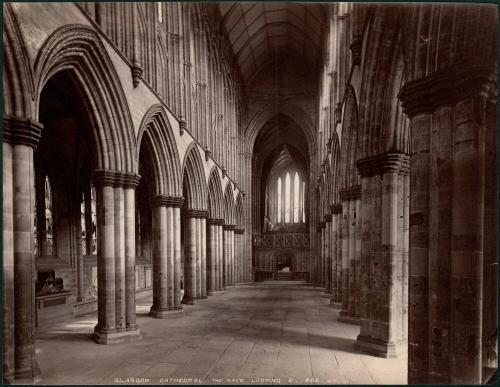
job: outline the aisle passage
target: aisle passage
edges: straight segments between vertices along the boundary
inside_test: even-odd
[[[274,384],[316,384],[406,384],[406,360],[382,359],[363,354],[355,349],[355,340],[360,327],[336,321],[339,310],[329,305],[329,299],[321,288],[299,283],[268,282],[234,286],[205,300],[197,300],[193,306],[184,306],[184,317],[159,320],[148,317],[151,299],[137,300],[137,320],[144,337],[132,344],[98,345],[91,340],[91,334],[98,318],[94,314],[65,321],[37,333],[37,354],[43,374],[43,384],[119,384],[141,382],[152,384],[199,383],[212,384],[251,383]]]

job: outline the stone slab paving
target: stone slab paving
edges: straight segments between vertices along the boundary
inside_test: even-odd
[[[364,354],[355,349],[355,341],[360,326],[337,322],[339,310],[331,306],[323,289],[298,282],[265,282],[232,286],[204,300],[196,300],[194,306],[184,306],[184,316],[160,320],[148,317],[147,313],[151,304],[151,298],[137,300],[137,320],[142,332],[142,338],[130,344],[100,345],[93,342],[91,337],[97,318],[96,314],[65,320],[37,332],[36,351],[43,374],[42,384],[105,384],[109,385],[132,384],[361,384],[406,384],[407,360],[381,359]]]

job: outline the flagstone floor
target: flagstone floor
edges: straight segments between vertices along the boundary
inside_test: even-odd
[[[142,332],[142,338],[130,344],[101,345],[94,343],[91,337],[98,316],[94,313],[81,317],[69,319],[37,332],[37,356],[42,373],[42,384],[105,384],[109,385],[132,384],[354,384],[406,384],[407,360],[383,359],[361,353],[355,347],[355,340],[360,327],[337,321],[339,310],[331,306],[323,289],[298,282],[281,282],[277,281],[232,286],[204,300],[197,300],[193,306],[184,306],[184,316],[166,319],[155,319],[148,316],[151,298],[140,299],[137,303],[137,320]]]

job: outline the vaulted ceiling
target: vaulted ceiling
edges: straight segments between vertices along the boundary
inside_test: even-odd
[[[325,13],[321,4],[302,3],[280,3],[268,2],[250,3],[242,2],[238,3],[222,2],[218,5],[222,16],[222,24],[228,34],[243,80],[247,82],[261,69],[279,56],[285,56],[291,59],[303,61],[303,65],[306,65],[314,69],[318,66],[321,54],[321,36]]]

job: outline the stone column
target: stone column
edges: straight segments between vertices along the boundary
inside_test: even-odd
[[[118,332],[126,331],[126,321],[125,314],[126,310],[125,299],[125,229],[124,192],[120,182],[115,180],[114,197],[114,218],[115,256],[115,326]]]
[[[245,282],[244,275],[244,271],[243,248],[243,239],[244,231],[246,231],[242,228],[235,228],[234,233],[237,248],[236,249],[236,253],[238,258],[237,261],[238,265],[237,270],[238,275],[237,276],[237,282],[240,283]]]
[[[331,207],[332,214],[333,236],[333,242],[332,253],[334,258],[332,262],[332,293],[331,304],[337,307],[341,307],[342,303],[342,251],[341,240],[342,205],[336,204]]]
[[[349,281],[343,284],[343,297],[342,310],[339,315],[339,321],[349,322],[359,324],[359,293],[360,281],[358,273],[360,273],[357,245],[357,223],[356,202],[361,196],[361,186],[355,186],[340,191],[340,196],[343,201],[344,219],[343,227],[344,225],[343,236],[345,239],[343,242],[343,263],[347,268],[348,273],[343,275],[343,281]]]
[[[218,280],[218,286],[217,290],[221,291],[225,289],[224,278],[225,267],[224,254],[224,243],[223,220],[217,226],[217,237],[218,247],[217,252],[218,270],[217,274]]]
[[[162,195],[155,195],[152,201],[154,207],[153,210],[153,304],[150,310],[150,316],[157,318],[165,318],[174,315],[178,315],[183,313],[182,307],[176,301],[179,297],[179,289],[176,293],[176,287],[180,285],[177,277],[180,276],[180,268],[176,268],[176,247],[177,243],[176,238],[176,211],[181,204],[181,198]]]
[[[402,331],[403,321],[407,316],[403,309],[403,296],[407,282],[403,275],[405,262],[403,256],[404,246],[403,227],[398,227],[398,222],[404,217],[405,211],[399,203],[403,198],[405,185],[401,183],[409,170],[409,156],[402,153],[389,153],[360,160],[357,163],[358,170],[362,178],[363,190],[362,206],[363,234],[366,229],[365,217],[371,217],[370,234],[361,241],[363,280],[362,284],[361,327],[357,342],[358,347],[365,351],[381,357],[396,357],[405,355],[407,347],[406,333]]]
[[[201,298],[207,298],[207,247],[206,224],[206,217],[200,217],[201,235]]]
[[[97,205],[98,252],[97,256],[98,272],[98,323],[94,330],[94,338],[97,343],[104,344],[130,342],[141,334],[137,327],[127,330],[126,322],[126,254],[125,197],[124,188],[127,174],[120,172],[100,169],[94,172],[94,183],[96,187]],[[136,254],[129,251],[128,254]]]
[[[193,300],[196,295],[196,222],[196,218],[186,210],[184,215],[185,217],[184,250],[184,295],[182,301],[183,304],[193,305],[194,304]]]
[[[342,259],[341,257],[342,265],[342,309],[339,315],[339,319],[344,316],[348,316],[349,302],[349,202],[346,200],[342,200],[342,220],[341,229],[342,251]]]
[[[484,261],[496,247],[496,239],[487,234],[498,230],[485,228],[485,216],[490,205],[485,203],[485,174],[491,168],[496,168],[496,160],[484,155],[486,148],[496,147],[496,69],[482,64],[460,65],[412,82],[404,86],[400,94],[404,109],[411,121],[412,150],[411,171],[411,211],[410,220],[411,260],[409,272],[410,287],[409,296],[409,383],[481,384],[487,382],[491,371],[483,358],[488,353],[483,346],[489,346],[483,331],[488,311],[483,308],[490,303],[497,304],[497,292],[485,292],[485,266],[491,262]],[[497,320],[493,332],[488,332],[496,339]]]
[[[361,278],[361,252],[362,230],[362,221],[361,198],[361,186],[359,192],[359,196],[354,200],[355,206],[355,246],[354,250],[355,252],[354,264],[355,270],[354,277],[355,284],[354,299],[354,303],[353,312],[355,316],[360,317],[360,309],[361,289],[362,285]]]
[[[331,284],[330,282],[331,264],[330,238],[331,230],[331,214],[325,214],[324,217],[325,226],[323,234],[324,240],[325,262],[324,278],[325,286],[325,292],[330,294],[331,290],[330,288]]]
[[[225,270],[224,277],[224,285],[233,285],[234,256],[234,230],[235,226],[230,224],[224,224],[222,227],[223,231],[224,243],[224,250],[223,254],[224,258],[224,266]]]
[[[137,187],[140,177],[139,175],[132,174],[124,175],[125,225],[125,277],[126,317],[126,329],[129,331],[138,331],[136,320],[135,276],[136,251],[135,240],[135,188]]]
[[[182,310],[181,301],[181,275],[182,271],[181,252],[182,247],[181,240],[181,208],[184,201],[184,197],[171,197],[170,202],[172,206],[173,210],[173,221],[172,228],[174,231],[174,255],[173,259],[174,271],[174,282],[173,286],[174,294],[174,308],[178,310]]]
[[[41,135],[42,125],[31,120],[14,117],[3,117],[4,200],[4,264],[3,268],[4,312],[4,361],[3,365],[4,380],[20,384],[33,384],[41,381],[41,373],[36,359],[34,334],[35,314],[35,291],[34,287],[35,269],[33,234],[34,224],[33,210],[35,205],[34,186],[34,166],[33,155]],[[6,241],[10,235],[11,239]]]
[[[208,296],[213,295],[214,291],[218,289],[217,284],[217,269],[218,271],[217,252],[218,248],[217,243],[217,223],[218,219],[213,218],[209,218],[207,220],[208,228],[207,226],[208,233],[208,237],[209,247],[207,251],[207,292]]]
[[[325,269],[325,260],[326,262],[325,253],[325,227],[326,225],[324,221],[321,221],[319,226],[320,228],[320,244],[319,242],[320,249],[319,247],[320,254],[319,259],[320,263],[319,268],[319,280],[318,282],[319,286],[324,287],[325,283],[325,275],[324,277]]]
[[[15,365],[14,355],[15,351],[15,338],[14,333],[15,329],[14,310],[15,279],[14,276],[14,245],[13,240],[14,232],[13,225],[14,221],[13,214],[13,167],[12,156],[13,148],[11,144],[5,141],[4,136],[3,149],[3,273],[2,271],[3,279],[3,379],[5,384],[12,384],[14,381]],[[4,122],[4,133],[5,131],[5,120]]]
[[[198,216],[196,219],[196,289],[195,298],[201,298],[202,277],[201,260],[202,251],[201,230],[201,220]]]

